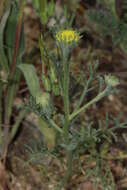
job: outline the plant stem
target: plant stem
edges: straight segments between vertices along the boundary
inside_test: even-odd
[[[61,134],[63,134],[63,130],[51,119],[49,119],[49,122],[54,129]]]
[[[63,89],[63,93],[64,109],[65,118],[64,129],[64,135],[66,144],[68,144],[69,140],[69,130],[68,132],[69,128],[69,123],[70,125],[69,120],[69,65],[65,60],[63,64],[64,70],[64,74]]]
[[[70,124],[69,117],[69,63],[68,63],[66,58],[64,56],[63,58],[63,67],[64,71],[63,88],[63,94],[64,110],[65,117],[64,126],[64,136],[66,147],[69,143],[69,128]],[[60,187],[60,189],[64,186],[66,186],[69,179],[71,175],[72,167],[72,151],[70,151],[66,149],[67,163],[67,170],[64,178]]]
[[[96,96],[96,97],[86,104],[79,109],[75,111],[70,115],[69,119],[71,122],[71,120],[82,112],[84,112],[88,107],[97,102],[104,97],[107,93],[108,91],[109,93],[109,89],[107,86],[107,88]]]
[[[78,110],[83,102],[84,98],[86,94],[90,83],[91,83],[92,79],[92,77],[90,77],[84,87],[83,91],[79,100],[77,103],[77,104],[74,111]]]
[[[67,183],[69,178],[70,178],[72,171],[72,165],[73,155],[72,151],[67,151],[67,169],[66,174],[64,180],[64,185],[66,186]]]
[[[67,183],[69,178],[70,178],[72,171],[72,163],[73,155],[72,151],[68,151],[67,158],[67,170],[65,176],[60,185],[57,189],[57,190],[61,190],[64,186],[66,188]]]

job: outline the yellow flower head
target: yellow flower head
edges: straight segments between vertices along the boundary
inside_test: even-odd
[[[68,29],[60,31],[56,34],[56,38],[58,42],[61,42],[69,44],[75,42],[77,43],[79,41],[80,37],[80,35],[75,31],[71,29]]]

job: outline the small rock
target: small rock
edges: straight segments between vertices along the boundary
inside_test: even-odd
[[[88,182],[85,182],[81,184],[79,190],[95,190],[93,187],[92,183],[90,181],[86,181]]]

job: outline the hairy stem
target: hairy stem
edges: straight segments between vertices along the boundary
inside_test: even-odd
[[[63,89],[64,90],[63,93],[64,109],[65,118],[64,129],[64,135],[66,144],[68,144],[69,140],[69,64],[65,62],[63,66],[64,66],[64,74]]]
[[[63,88],[63,94],[64,110],[65,117],[64,128],[64,137],[66,146],[68,146],[69,142],[69,128],[70,124],[69,117],[69,64],[66,59],[67,58],[63,57],[63,67],[64,71]],[[72,152],[66,148],[67,164],[67,170],[64,178],[60,187],[60,190],[63,186],[66,187],[68,181],[71,175],[72,165]]]

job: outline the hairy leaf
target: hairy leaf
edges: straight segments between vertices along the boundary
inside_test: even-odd
[[[20,64],[18,67],[23,73],[27,83],[29,89],[32,96],[34,97],[38,96],[37,95],[40,91],[40,86],[39,82],[35,69],[33,65],[25,64]]]

